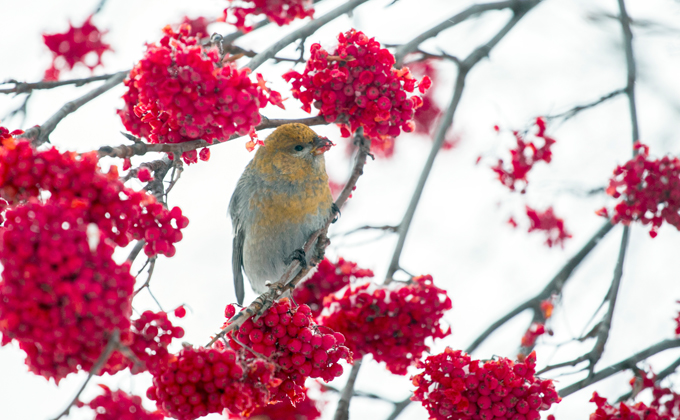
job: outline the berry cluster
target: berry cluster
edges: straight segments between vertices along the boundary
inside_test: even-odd
[[[182,24],[178,32],[174,32],[169,26],[163,29],[165,34],[158,44],[149,44],[144,57],[132,70],[125,83],[129,90],[124,94],[125,107],[118,112],[126,128],[133,134],[147,138],[152,143],[177,143],[201,139],[210,143],[227,141],[233,133],[248,134],[261,120],[259,110],[269,102],[280,105],[282,96],[275,92],[270,92],[260,75],[256,84],[249,79],[249,69],[239,70],[233,64],[223,64],[216,48],[204,50],[196,37],[189,36],[190,27]],[[182,154],[183,160],[188,164],[197,162],[196,150]],[[201,158],[207,159],[209,155],[203,152]]]
[[[246,4],[241,0],[237,2],[244,5],[235,6],[231,8],[233,14],[237,20],[234,25],[239,29],[245,32],[252,30],[252,27],[246,25],[246,17],[254,15],[264,14],[271,21],[280,26],[286,25],[298,18],[301,19],[308,17],[313,17],[314,11],[312,0],[279,0],[275,1],[267,0],[246,0]],[[229,9],[225,9],[224,14],[226,19]],[[236,0],[228,0],[233,3]]]
[[[540,231],[544,231],[546,235],[546,240],[545,244],[549,247],[556,245],[564,246],[564,241],[572,236],[565,228],[563,219],[556,217],[552,207],[549,208],[542,212],[535,210],[526,205],[526,212],[531,224],[527,232]]]
[[[660,412],[659,407],[648,406],[642,402],[631,404],[620,402],[618,407],[613,406],[608,403],[606,398],[600,397],[597,392],[594,392],[590,402],[594,402],[597,406],[595,412],[590,415],[590,420],[673,420],[678,417],[670,412]]]
[[[188,25],[190,29],[189,30],[188,36],[197,38],[199,39],[204,38],[209,36],[209,32],[207,28],[214,21],[201,16],[194,19],[189,18],[188,16],[184,16],[181,23],[177,27],[178,30],[181,25]]]
[[[308,305],[312,311],[312,316],[318,317],[323,309],[323,301],[325,297],[337,291],[350,284],[351,280],[360,278],[373,277],[374,273],[370,270],[357,268],[357,264],[340,258],[335,264],[326,259],[318,264],[316,272],[309,278],[295,288],[293,294],[295,302]]]
[[[288,399],[295,404],[304,398],[304,383],[306,378],[320,378],[328,382],[341,375],[344,370],[338,363],[342,358],[351,362],[351,354],[349,349],[343,345],[345,340],[344,336],[327,328],[317,326],[312,319],[311,310],[306,304],[292,308],[289,299],[281,299],[255,321],[249,319],[240,326],[240,328],[227,334],[230,347],[243,353],[245,359],[270,358],[277,366],[276,377],[282,382],[277,390],[273,390],[272,401],[283,401]],[[229,305],[225,313],[229,319],[235,312],[234,306]]]
[[[428,411],[431,419],[444,420],[455,420],[474,419],[488,420],[505,418],[516,420],[540,420],[540,411],[549,409],[551,405],[561,400],[551,380],[543,380],[535,377],[535,353],[531,353],[524,362],[515,363],[509,359],[501,358],[484,362],[473,360],[465,353],[446,348],[444,352],[437,355],[427,357],[424,362],[419,362],[418,367],[425,370],[412,378],[412,382],[417,388],[412,399],[421,402]]]
[[[122,390],[112,391],[106,385],[98,385],[104,390],[104,394],[96,397],[86,405],[97,412],[93,420],[163,420],[164,416],[158,411],[150,412],[144,409],[142,405],[142,400],[139,396],[129,395]]]
[[[551,336],[553,331],[545,328],[544,322],[533,322],[527,330],[521,339],[521,346],[526,349],[530,349],[534,346],[537,339],[539,337],[547,332]],[[554,307],[553,301],[554,297],[543,301],[540,303],[540,308],[542,312],[544,321],[551,318]]]
[[[617,167],[606,191],[611,197],[623,199],[615,206],[612,218],[612,223],[622,222],[627,225],[634,221],[639,221],[643,224],[652,224],[649,235],[654,238],[658,233],[658,229],[665,221],[680,230],[680,158],[665,156],[660,159],[649,159],[649,148],[643,144],[637,143],[634,147],[640,152],[635,157],[622,166]],[[598,214],[607,215],[606,209],[602,209]]]
[[[504,167],[504,161],[500,158],[497,164],[491,168],[497,173],[501,183],[514,191],[518,181],[522,181],[524,185],[522,192],[524,192],[528,183],[527,174],[537,162],[542,161],[550,163],[552,156],[551,147],[556,141],[545,134],[546,128],[546,123],[543,118],[538,117],[535,122],[537,129],[534,137],[542,139],[543,145],[541,146],[536,145],[535,140],[528,141],[526,136],[517,131],[512,131],[518,146],[514,149],[510,150],[511,156],[511,167],[508,168]],[[498,125],[493,128],[499,132]]]
[[[319,109],[319,115],[323,115],[328,122],[339,121],[342,136],[347,137],[359,127],[363,126],[367,136],[374,140],[372,149],[380,150],[393,142],[393,138],[399,135],[401,131],[412,132],[415,125],[412,120],[415,110],[422,105],[422,98],[416,95],[408,96],[415,89],[417,81],[407,68],[397,70],[392,67],[395,63],[394,57],[387,49],[381,48],[379,43],[361,32],[352,29],[338,36],[339,44],[331,55],[318,44],[313,44],[310,49],[311,56],[302,75],[294,70],[283,75],[287,81],[292,81],[293,96],[301,101],[303,110],[311,113],[311,104]],[[429,88],[431,81],[427,76],[420,81],[418,88],[422,94]],[[349,128],[344,124],[345,119],[349,124]]]
[[[308,393],[308,389],[304,388],[305,398],[294,405],[288,399],[276,403],[272,403],[255,409],[247,418],[255,420],[315,420],[321,418],[321,413],[319,403],[311,398]],[[245,417],[228,412],[228,419],[233,420],[247,420]]]
[[[43,34],[44,43],[53,52],[53,61],[51,66],[45,73],[44,80],[50,81],[54,80],[58,80],[61,70],[69,70],[73,68],[75,64],[80,63],[86,66],[92,70],[101,64],[101,57],[104,52],[111,49],[110,46],[102,41],[102,37],[105,32],[101,32],[96,26],[91,23],[92,16],[89,16],[85,21],[81,27],[75,27],[69,23],[69,28],[65,33],[51,34]],[[97,56],[97,62],[92,65],[85,63],[86,56],[91,53]]]
[[[320,319],[321,324],[341,333],[347,337],[347,346],[355,353],[360,356],[370,353],[376,361],[386,363],[387,369],[396,374],[405,375],[408,367],[420,358],[423,352],[430,349],[425,344],[426,337],[442,338],[450,334],[450,327],[447,331],[441,330],[440,321],[444,313],[452,307],[451,301],[444,290],[437,288],[433,283],[431,275],[416,277],[408,284],[395,289],[375,288],[369,284],[356,287],[349,287],[341,297],[332,296],[326,297],[325,306],[331,311]]]
[[[279,385],[281,381],[274,377],[274,365],[262,359],[253,359],[246,362],[232,349],[211,349],[186,347],[167,362],[159,366],[159,370],[153,373],[153,384],[146,392],[147,397],[155,401],[164,414],[180,420],[192,420],[213,413],[222,413],[225,408],[235,413],[241,413],[246,416],[255,408],[267,404],[270,398],[270,389]]]
[[[0,196],[11,203],[15,203],[39,196],[41,191],[48,191],[50,195],[49,202],[67,207],[82,209],[84,213],[84,222],[96,224],[102,237],[111,240],[118,246],[125,246],[133,239],[146,239],[144,250],[148,256],[163,254],[170,257],[176,252],[173,244],[182,240],[181,230],[188,225],[188,220],[177,206],[169,211],[144,191],[135,191],[125,187],[118,177],[117,167],[113,166],[107,175],[99,171],[96,151],[79,155],[73,152],[60,153],[55,147],[40,152],[32,148],[29,142],[8,137],[2,140],[3,146],[0,150]]]
[[[129,264],[117,265],[112,258],[114,247],[109,241],[99,240],[96,226],[85,221],[86,215],[83,209],[49,201],[44,204],[32,197],[26,204],[7,209],[5,223],[1,234],[0,259],[3,269],[0,285],[0,329],[3,345],[15,338],[26,353],[26,363],[32,372],[58,382],[68,374],[80,370],[90,370],[108,342],[109,332],[118,329],[125,332],[130,326],[131,305],[130,301],[135,279],[129,274]]]
[[[142,362],[142,366],[138,366],[123,354],[117,351],[112,354],[102,372],[114,373],[129,367],[133,374],[143,371],[158,372],[162,365],[166,364],[170,357],[167,348],[174,338],[180,339],[184,336],[183,328],[172,325],[165,312],[154,313],[146,310],[138,319],[132,322],[131,329],[121,334],[120,342],[130,349],[138,360]]]

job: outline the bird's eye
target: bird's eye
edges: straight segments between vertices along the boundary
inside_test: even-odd
[[[296,145],[294,148],[295,151],[301,151],[305,148],[301,145]]]

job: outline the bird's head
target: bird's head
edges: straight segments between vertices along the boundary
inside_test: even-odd
[[[263,146],[259,148],[254,159],[261,172],[266,173],[270,171],[274,171],[281,175],[300,176],[310,176],[321,170],[325,176],[324,153],[329,150],[333,143],[325,137],[321,137],[307,126],[299,123],[293,123],[280,126],[271,134],[266,139]]]

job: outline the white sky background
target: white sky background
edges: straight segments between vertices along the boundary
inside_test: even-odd
[[[454,333],[432,346],[435,353],[447,346],[464,349],[483,329],[513,307],[539,291],[604,222],[593,211],[614,202],[602,195],[585,195],[589,189],[605,186],[613,169],[631,156],[631,134],[626,97],[620,96],[561,125],[549,126],[548,134],[557,139],[551,165],[540,163],[530,172],[527,194],[512,193],[499,183],[489,167],[514,144],[510,135],[496,135],[492,126],[523,130],[536,116],[560,112],[625,86],[626,78],[621,29],[616,20],[591,17],[618,13],[616,0],[548,0],[531,11],[471,74],[453,124],[463,140],[456,149],[440,152],[423,195],[402,256],[402,266],[414,273],[432,274],[437,285],[448,290],[455,308],[444,316]],[[211,160],[187,167],[169,198],[170,206],[179,205],[190,221],[174,258],[159,257],[151,286],[166,311],[184,303],[191,311],[179,324],[187,330],[183,340],[202,346],[222,323],[225,304],[235,301],[231,277],[231,225],[226,216],[228,202],[238,177],[251,157],[241,139],[211,148]],[[633,226],[611,335],[598,370],[672,335],[677,312],[680,232],[666,224],[652,241],[644,227]],[[634,27],[634,50],[639,64],[638,105],[641,135],[654,156],[680,152],[678,140],[680,125],[680,1],[667,0],[627,1],[630,17],[650,25]],[[97,0],[0,0],[3,23],[0,27],[0,79],[39,81],[51,60],[40,34],[65,31],[69,18],[78,26],[96,6]],[[332,232],[344,232],[362,225],[397,224],[403,215],[431,144],[425,137],[401,135],[393,159],[369,162],[350,202]],[[116,51],[105,55],[99,74],[128,69],[143,55],[144,43],[159,40],[162,26],[180,21],[183,16],[217,16],[227,3],[223,0],[110,0],[94,21],[99,28],[110,30],[105,39]],[[556,335],[538,340],[538,365],[571,359],[590,350],[593,341],[554,347],[580,335],[609,288],[621,238],[619,225],[595,249],[568,282],[551,324]],[[473,2],[444,0],[402,0],[387,9],[388,0],[375,0],[319,30],[306,41],[333,48],[336,34],[354,27],[384,43],[402,43]],[[58,387],[28,372],[17,344],[0,348],[0,419],[48,419],[61,412],[83,381],[86,374],[70,375]],[[88,151],[125,142],[119,131],[124,129],[114,110],[122,106],[122,84],[64,119],[49,138],[62,150]],[[427,41],[422,48],[463,57],[498,31],[511,12],[489,12]],[[334,240],[328,256],[342,256],[374,271],[383,279],[397,237],[366,242],[380,234],[372,232]],[[594,390],[614,399],[628,390],[629,371],[568,397],[552,411],[558,419],[586,419],[596,406],[587,402]],[[34,93],[24,127],[18,118],[3,121],[11,130],[41,124],[64,104],[97,85],[66,87]],[[544,247],[542,234],[526,234],[525,204],[542,210],[551,204],[573,234],[564,249]],[[407,377],[393,376],[373,361],[363,364],[356,387],[401,401],[412,388]],[[526,312],[493,336],[472,355],[478,358],[515,355],[531,316]],[[143,396],[151,376],[122,374],[95,379],[81,398],[86,402],[98,393],[95,383],[105,383]],[[351,419],[383,419],[391,412],[392,405],[356,397],[351,404]],[[272,26],[238,40],[237,45],[259,51],[301,23],[282,29]],[[327,154],[328,172],[339,182],[347,176],[349,161],[341,145]],[[280,76],[292,67],[290,63],[262,65],[258,70],[284,96],[290,96]],[[442,62],[442,82],[433,88],[443,108],[449,100],[455,68]],[[297,101],[289,98],[286,112],[270,107],[262,112],[269,117],[304,118]],[[651,360],[657,372],[680,355],[680,351],[668,351]],[[402,415],[402,419],[426,419],[428,414],[415,402]],[[158,309],[145,291],[133,302],[136,310]],[[0,117],[21,102],[5,95],[0,98]],[[317,131],[343,145],[336,127],[314,127]],[[317,6],[317,16],[343,3],[338,0],[326,0]],[[91,410],[73,410],[72,419],[92,419]],[[584,376],[579,375],[559,377],[558,389]],[[80,68],[61,78],[85,77],[90,73]],[[505,221],[513,214],[521,227],[514,231]],[[210,28],[226,35],[232,28],[218,23]],[[133,165],[159,157],[151,154],[133,159]],[[328,403],[325,418],[332,418],[335,402]],[[297,57],[294,44],[280,54]],[[344,376],[332,384],[342,388]],[[123,163],[112,159],[102,165]],[[245,300],[255,298],[249,289]]]

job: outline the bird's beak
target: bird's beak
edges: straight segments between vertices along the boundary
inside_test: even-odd
[[[324,137],[316,137],[313,142],[313,147],[311,151],[312,155],[319,155],[324,153],[330,149],[334,145],[331,141]]]

